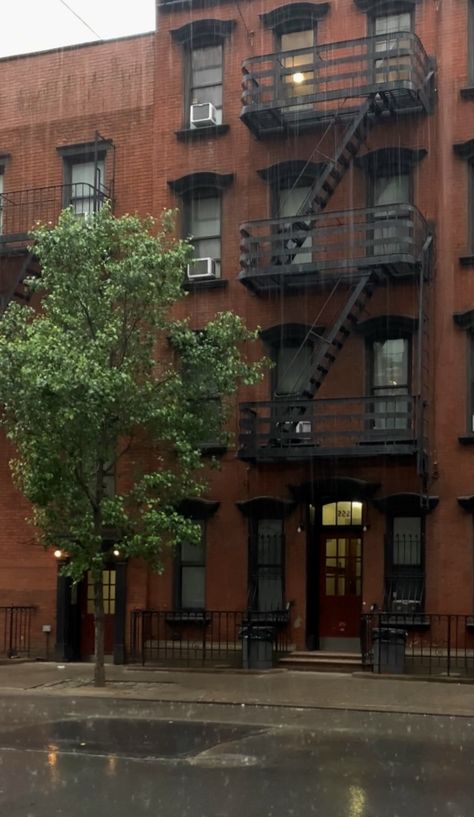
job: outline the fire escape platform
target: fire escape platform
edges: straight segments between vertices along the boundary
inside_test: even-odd
[[[298,216],[291,218],[254,221],[241,226],[241,261],[240,282],[255,293],[264,295],[273,291],[291,292],[310,287],[316,288],[334,284],[340,278],[352,282],[368,272],[381,277],[408,278],[419,274],[423,247],[429,234],[429,227],[421,214],[413,205],[399,204],[388,207],[378,207],[335,212],[325,212],[316,216]]]
[[[396,114],[430,113],[432,106],[432,88],[433,64],[416,35],[404,31],[316,46],[289,52],[282,51],[250,58],[243,63],[243,87],[241,119],[257,138],[283,132],[300,132],[334,120],[344,121],[355,115],[364,99],[378,92],[386,98],[388,105],[387,115]]]
[[[241,403],[240,408],[240,429],[238,457],[243,460],[261,462],[296,461],[336,457],[353,458],[368,458],[382,456],[412,456],[418,452],[419,444],[417,433],[417,399],[409,395],[393,395],[385,397],[352,397],[306,400],[279,400]]]

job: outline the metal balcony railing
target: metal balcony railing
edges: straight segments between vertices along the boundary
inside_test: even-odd
[[[255,291],[267,291],[283,285],[289,289],[331,279],[335,273],[352,276],[359,270],[380,270],[395,275],[411,275],[418,267],[429,229],[425,220],[416,207],[406,204],[393,205],[323,213],[316,216],[269,219],[249,222],[241,226],[241,264],[240,281]]]
[[[0,195],[0,247],[21,244],[27,241],[30,232],[37,222],[55,224],[62,209],[70,207],[77,216],[85,216],[98,210],[102,207],[105,201],[110,199],[108,188],[103,187],[98,188],[86,183],[75,183],[7,192]]]
[[[404,112],[429,111],[431,107],[433,64],[416,35],[408,32],[395,32],[386,34],[309,47],[289,52],[281,51],[271,54],[248,58],[243,64],[242,120],[258,135],[274,132],[297,124],[299,128],[329,119],[337,113],[341,116],[351,115],[368,95],[378,93],[386,95],[390,110],[397,113]]]
[[[350,397],[308,400],[288,399],[240,403],[239,458],[253,460],[300,459],[331,456],[366,457],[382,454],[404,455],[416,453],[418,444],[417,434],[416,398],[408,395],[394,394],[390,395],[367,397]]]

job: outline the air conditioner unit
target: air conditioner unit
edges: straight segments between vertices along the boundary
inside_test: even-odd
[[[219,278],[219,271],[217,267],[216,262],[213,258],[196,258],[187,267],[187,277],[189,281],[198,280],[210,280]]]
[[[209,127],[217,124],[217,113],[213,103],[196,103],[190,106],[190,124],[191,128]]]
[[[311,421],[307,420],[302,420],[297,423],[295,430],[297,434],[305,435],[310,435],[312,430],[312,426]]]

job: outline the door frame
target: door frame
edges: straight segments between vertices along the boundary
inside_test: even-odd
[[[340,537],[346,530],[347,536],[361,537],[361,611],[362,606],[364,575],[364,527],[363,522],[366,499],[329,496],[324,496],[314,505],[306,503],[306,607],[306,616],[305,641],[307,650],[319,650],[321,637],[320,628],[321,580],[321,569],[322,559],[321,546],[325,530],[330,531],[340,531]],[[322,526],[322,506],[337,501],[362,502],[362,525],[335,526]]]

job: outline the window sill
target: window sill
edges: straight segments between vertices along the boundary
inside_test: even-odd
[[[468,86],[460,89],[460,94],[461,98],[466,99],[474,99],[474,86]]]
[[[194,292],[200,291],[202,289],[206,290],[211,289],[220,289],[224,288],[228,286],[228,280],[220,278],[216,279],[197,281],[187,281],[183,284],[183,288],[187,291]]]
[[[221,124],[219,125],[214,125],[205,127],[193,128],[184,128],[175,132],[178,140],[186,142],[191,141],[198,140],[201,138],[225,135],[224,134],[228,132],[230,126],[227,124]]]
[[[461,445],[474,445],[474,433],[470,433],[468,434],[462,435],[458,437],[458,440]]]
[[[460,256],[459,259],[460,265],[464,267],[469,267],[474,266],[474,255],[470,254],[471,255]]]

